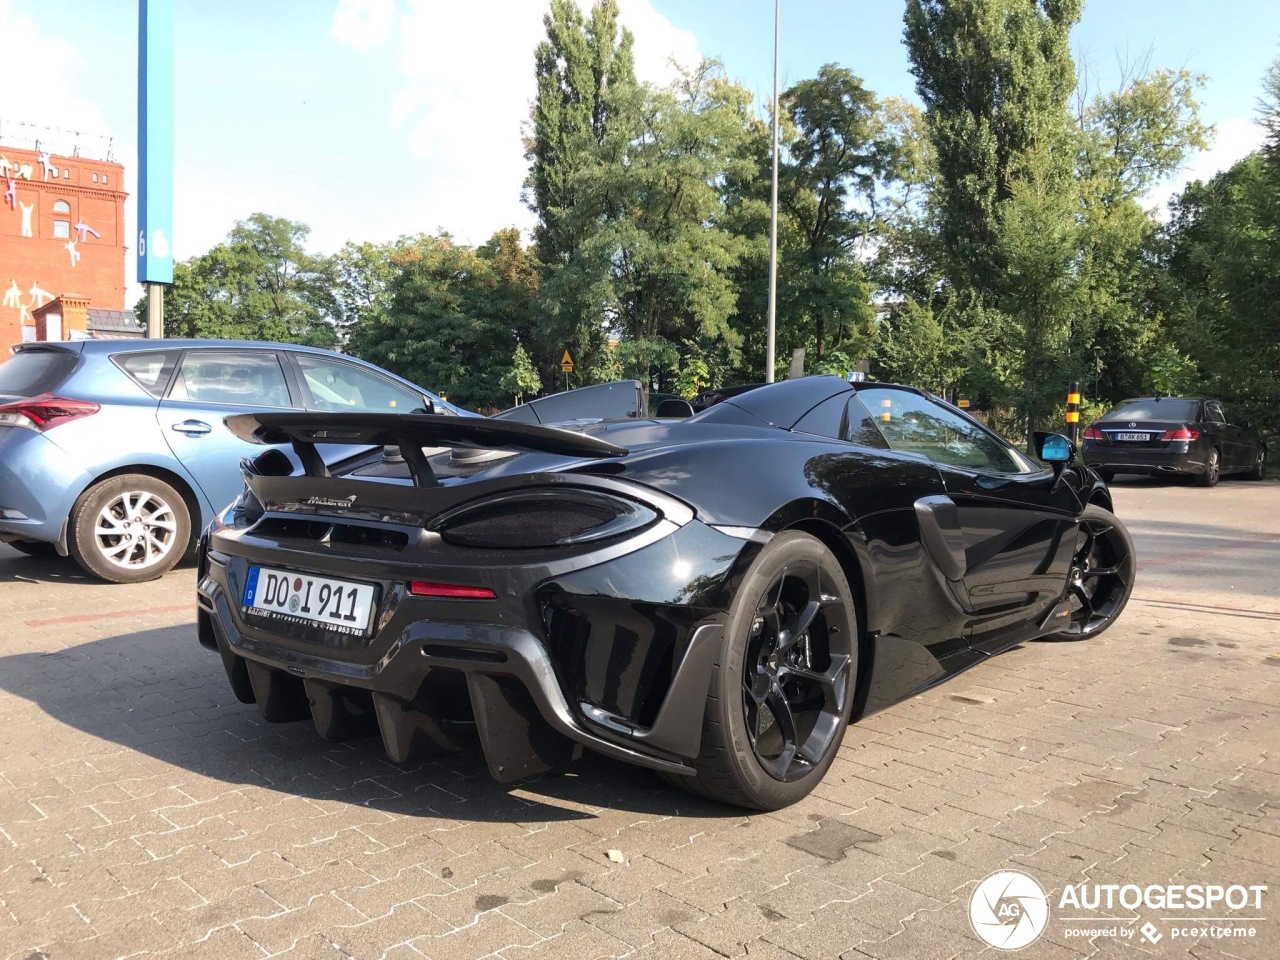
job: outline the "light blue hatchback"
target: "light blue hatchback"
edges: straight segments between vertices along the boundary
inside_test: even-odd
[[[112,582],[137,582],[161,576],[187,553],[206,524],[241,492],[240,460],[264,451],[231,435],[222,422],[228,414],[272,408],[326,411],[428,412],[474,417],[426,390],[373,365],[329,351],[298,346],[244,341],[186,340],[84,341],[21,344],[0,368],[0,539],[27,553],[70,555],[90,573]]]

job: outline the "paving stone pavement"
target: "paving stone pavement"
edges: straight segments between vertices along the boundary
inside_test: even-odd
[[[233,699],[217,658],[194,643],[193,570],[182,567],[157,583],[122,587],[90,583],[68,561],[32,561],[0,546],[0,956],[21,960],[124,957],[587,958],[946,958],[993,954],[969,927],[969,901],[977,882],[997,870],[1018,869],[1037,879],[1049,896],[1052,919],[1023,957],[1280,957],[1280,912],[1276,906],[1280,835],[1280,485],[1225,484],[1214,491],[1118,486],[1120,513],[1131,517],[1144,567],[1137,595],[1118,626],[1092,643],[1029,643],[850,728],[829,776],[807,801],[777,813],[753,815],[694,799],[635,769],[590,755],[569,774],[505,788],[491,782],[479,757],[462,755],[401,769],[387,761],[377,740],[328,745],[304,724],[270,725]],[[1082,924],[1056,906],[1065,884],[1269,884],[1256,936],[1246,939],[1175,938],[1168,912],[1115,908]],[[1071,934],[1109,924],[1129,932],[1122,940]],[[1138,928],[1152,920],[1161,939],[1144,943]]]

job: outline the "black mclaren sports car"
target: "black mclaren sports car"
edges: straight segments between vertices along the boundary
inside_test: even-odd
[[[1036,435],[1043,467],[962,412],[911,388],[811,376],[752,389],[683,419],[577,422],[568,427],[426,415],[259,413],[227,418],[240,437],[277,446],[244,463],[246,490],[203,535],[199,553],[199,641],[220,654],[235,694],[272,722],[311,719],[324,739],[380,734],[392,760],[478,744],[494,777],[505,783],[567,766],[583,748],[658,770],[676,784],[728,803],[769,810],[800,800],[822,779],[849,723],[1028,639],[1095,637],[1119,617],[1134,584],[1135,552],[1102,481],[1058,434]]]

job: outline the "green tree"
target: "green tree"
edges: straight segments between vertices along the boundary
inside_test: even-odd
[[[302,343],[327,347],[337,344],[334,320],[337,310],[332,291],[332,271],[328,260],[308,253],[305,247],[310,228],[297,222],[257,212],[234,226],[225,242],[175,267],[175,280],[166,298],[166,331],[170,336],[186,337],[246,339]],[[145,304],[138,304],[139,316],[145,316]]]
[[[785,275],[790,323],[805,327],[805,345],[814,359],[820,363],[829,349],[864,355],[871,345],[874,317],[870,304],[870,289],[857,255],[859,244],[868,240],[874,222],[876,189],[892,161],[886,144],[876,138],[881,131],[876,98],[850,70],[829,63],[820,69],[817,77],[797,83],[780,97],[793,133],[786,146],[787,160],[780,174],[780,195],[794,224],[796,242],[789,244]]]
[[[1081,0],[908,0],[905,15],[905,39],[938,169],[937,220],[949,279],[957,288],[973,287],[987,302],[995,302],[1003,291],[1004,267],[1001,257],[1001,205],[1013,197],[1016,184],[1030,175],[1029,164],[1037,165],[1038,190],[1069,190],[1074,168],[1074,139],[1066,104],[1076,82],[1069,46],[1070,28],[1079,20]]]
[[[530,169],[525,184],[525,200],[536,215],[534,245],[542,276],[544,321],[530,342],[537,363],[548,376],[556,374],[561,351],[568,346],[584,368],[590,368],[605,341],[603,308],[590,284],[583,284],[581,274],[563,270],[576,256],[595,221],[616,213],[608,198],[585,190],[583,180],[585,168],[596,161],[603,144],[615,126],[620,102],[634,98],[636,87],[630,32],[619,27],[617,0],[598,0],[586,18],[575,0],[553,0],[544,20],[546,37],[535,49],[536,96],[525,150]]]
[[[705,63],[665,89],[636,88],[630,98],[617,104],[618,120],[577,180],[587,201],[577,209],[588,221],[580,224],[583,243],[560,271],[558,283],[588,292],[587,300],[602,305],[605,325],[620,341],[618,357],[625,371],[650,387],[664,387],[678,346],[687,341],[705,352],[719,351],[734,359],[740,340],[727,321],[735,306],[735,291],[729,274],[741,254],[740,241],[720,224],[725,210],[719,182],[737,161],[750,103],[750,93],[726,79],[717,64]],[[613,212],[606,217],[591,213],[608,205]]]
[[[405,242],[396,256],[398,271],[390,283],[391,302],[384,317],[374,317],[352,329],[350,351],[469,407],[505,406],[509,390],[502,384],[511,345],[529,334],[537,309],[537,263],[520,244],[516,230],[500,231],[478,250],[456,244],[447,234],[436,237],[422,236]]]
[[[505,392],[513,396],[516,404],[521,404],[526,394],[534,394],[542,388],[541,379],[523,346],[517,342],[510,366],[501,378],[500,385]]]
[[[398,270],[396,259],[407,241],[403,238],[396,242],[379,244],[347,242],[331,259],[333,294],[336,307],[335,324],[340,342],[345,343],[356,326],[364,322],[378,322],[385,319],[391,304],[391,286]]]

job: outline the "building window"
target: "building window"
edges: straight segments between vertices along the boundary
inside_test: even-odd
[[[70,172],[69,168],[63,168],[62,175],[64,179],[70,179]]]
[[[92,174],[92,182],[97,183],[98,181],[98,175],[96,172]]]
[[[53,220],[53,234],[54,238],[67,239],[70,235],[70,225],[68,220]]]
[[[65,201],[61,200],[54,203],[53,208],[53,212],[56,214],[70,214],[70,205]]]
[[[101,181],[104,185],[108,182],[108,175],[104,172],[101,177]]]

